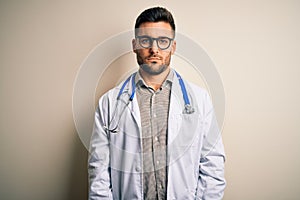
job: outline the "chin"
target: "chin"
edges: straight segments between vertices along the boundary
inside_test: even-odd
[[[157,63],[156,64],[150,63],[152,64],[144,64],[140,65],[140,68],[145,72],[151,75],[158,75],[164,72],[167,68],[167,66],[165,65],[161,65]]]

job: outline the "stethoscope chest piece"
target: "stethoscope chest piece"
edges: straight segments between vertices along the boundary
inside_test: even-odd
[[[184,108],[183,114],[191,114],[195,112],[195,110],[190,104],[186,104]]]

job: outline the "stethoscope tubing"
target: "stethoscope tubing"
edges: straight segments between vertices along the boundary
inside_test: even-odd
[[[123,84],[118,94],[117,99],[118,101],[126,86],[130,80],[131,78],[132,88],[132,92],[130,97],[129,100],[132,101],[134,97],[135,93],[136,86],[135,81],[135,79],[136,73],[134,73],[126,79],[126,80]],[[190,105],[189,97],[188,97],[185,85],[179,73],[175,71],[175,73],[177,77],[182,91],[183,97],[185,104],[186,105]]]
[[[132,90],[132,91],[128,101],[125,105],[123,110],[122,111],[119,116],[119,119],[117,125],[112,129],[108,129],[110,128],[105,126],[105,129],[113,133],[117,133],[119,131],[118,128],[121,117],[123,114],[126,108],[133,99],[135,95],[136,89],[135,79],[136,73],[135,73],[133,74],[127,78],[121,87],[117,97],[117,104],[115,110],[112,115],[114,116],[112,118],[109,123],[110,125],[113,120],[114,120],[116,114],[116,110],[118,109],[119,102],[122,95],[127,84],[128,84],[131,78]],[[178,79],[181,89],[183,97],[185,104],[184,114],[190,114],[194,112],[194,108],[191,106],[190,102],[185,85],[183,80],[179,74],[175,70],[175,73]]]

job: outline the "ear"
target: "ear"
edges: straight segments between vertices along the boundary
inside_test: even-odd
[[[137,51],[136,48],[137,50],[136,45],[136,39],[132,39],[132,49],[134,53],[137,53]]]
[[[172,56],[175,52],[176,50],[176,40],[174,40],[172,44],[171,52]]]

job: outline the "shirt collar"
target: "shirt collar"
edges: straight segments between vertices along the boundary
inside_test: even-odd
[[[173,82],[174,72],[175,71],[171,69],[168,75],[162,85],[162,87],[166,87],[170,88]],[[143,79],[140,73],[140,72],[139,70],[136,74],[135,81],[137,87],[144,86],[148,87],[144,80]]]

